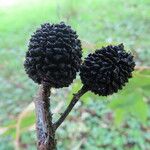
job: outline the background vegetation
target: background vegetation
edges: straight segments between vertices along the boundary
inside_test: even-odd
[[[33,100],[37,87],[27,76],[24,71],[23,64],[25,53],[27,50],[27,44],[31,34],[42,23],[48,22],[53,23],[63,21],[71,25],[73,29],[77,30],[83,46],[83,52],[84,58],[89,53],[100,47],[110,44],[118,44],[123,42],[127,50],[131,51],[134,55],[137,66],[150,66],[150,35],[150,0],[132,0],[128,1],[124,0],[40,0],[0,0],[0,150],[11,150],[15,149],[28,150],[36,150],[36,137],[34,125],[35,121]],[[108,97],[101,97],[88,93],[84,96],[67,119],[59,129],[57,133],[58,145],[59,150],[150,150],[150,112],[148,108],[150,105],[150,70],[139,69],[135,71],[133,77],[123,91]],[[57,90],[52,88],[52,94],[54,119],[57,119],[68,103],[73,93],[79,89],[81,85],[79,76],[70,87]]]

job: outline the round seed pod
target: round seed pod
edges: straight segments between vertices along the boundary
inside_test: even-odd
[[[31,37],[28,48],[28,51],[26,52],[26,56],[24,64],[25,70],[29,77],[35,82],[39,84],[43,83],[41,82],[45,82],[48,84],[52,87],[59,88],[66,87],[70,85],[76,77],[76,74],[79,70],[81,62],[82,52],[81,43],[76,32],[72,30],[70,26],[64,24],[66,23],[62,22],[58,24],[52,24],[46,23],[42,25],[39,29],[37,29]]]
[[[119,44],[121,45],[113,46],[111,45],[100,49],[95,51],[95,53],[91,54],[89,54],[87,58],[86,58],[81,66],[80,72],[80,76],[83,84],[92,92],[101,96],[106,96],[115,93],[124,86],[127,81],[128,83],[128,79],[132,77],[132,71],[134,70],[135,64],[133,60],[133,56],[125,51],[124,48],[123,44]]]

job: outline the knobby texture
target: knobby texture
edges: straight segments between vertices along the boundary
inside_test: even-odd
[[[41,27],[37,29],[31,37],[28,48],[28,50],[26,53],[26,58],[24,64],[25,70],[29,77],[35,82],[41,84],[42,80],[48,83],[53,87],[57,88],[68,87],[73,81],[76,77],[76,73],[80,70],[79,69],[81,62],[82,52],[81,43],[76,33],[71,27],[67,25],[63,22],[62,22],[58,24],[52,24],[46,23],[41,25]]]
[[[100,96],[107,96],[116,93],[124,87],[128,81],[132,76],[132,72],[134,71],[135,63],[132,54],[125,51],[123,43],[115,46],[110,45],[106,47],[102,47],[102,48],[97,50],[93,53],[88,55],[88,56],[84,61],[81,66],[80,72],[80,76],[83,84],[88,87],[89,90],[95,94],[97,94]]]
[[[50,87],[46,85],[42,84],[40,87],[38,92],[36,96],[34,101],[35,103],[36,118],[37,118],[36,124],[37,138],[38,138],[37,145],[37,149],[40,150],[55,150],[56,148],[55,131],[54,133],[52,122],[52,115],[50,109],[50,98],[49,100],[50,92]]]
[[[54,129],[56,130],[62,123],[71,111],[75,105],[78,101],[81,96],[85,94],[88,90],[84,85],[76,94],[74,94],[72,99],[70,103],[64,112],[58,120],[54,125]]]

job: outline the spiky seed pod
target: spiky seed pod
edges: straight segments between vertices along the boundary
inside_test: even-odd
[[[52,86],[52,87],[59,88],[65,87],[69,86],[76,77],[76,74],[80,67],[82,54],[81,43],[76,32],[71,29],[71,27],[62,22],[59,24],[52,24],[46,23],[42,25],[41,24],[41,28],[37,29],[35,33],[32,35],[29,43],[28,50],[26,54],[26,58],[24,64],[25,70],[29,77],[34,81],[39,84],[43,83],[41,82],[46,82]]]
[[[124,86],[127,81],[128,83],[128,78],[132,78],[132,71],[134,70],[135,64],[133,60],[133,56],[129,53],[125,52],[123,44],[121,44],[117,46],[111,46],[111,45],[95,51],[95,53],[91,54],[90,53],[81,66],[80,73],[81,78],[82,82],[88,89],[94,93],[102,96],[106,96],[112,94],[116,92]]]

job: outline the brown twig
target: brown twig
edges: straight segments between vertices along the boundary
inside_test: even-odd
[[[62,123],[68,115],[73,108],[74,106],[78,101],[81,96],[85,94],[88,90],[84,85],[76,94],[74,94],[72,99],[70,103],[64,112],[58,120],[58,122],[57,120],[55,124],[54,122],[54,129],[56,130]]]
[[[141,71],[146,70],[150,70],[150,67],[148,66],[137,66],[136,65],[135,70]]]
[[[56,148],[55,131],[54,133],[52,122],[52,115],[50,109],[50,98],[49,100],[50,92],[50,87],[46,85],[42,84],[44,85],[41,85],[37,94],[34,101],[35,103],[36,119],[37,117],[36,126],[37,136],[38,140],[37,145],[38,150],[55,150]]]

